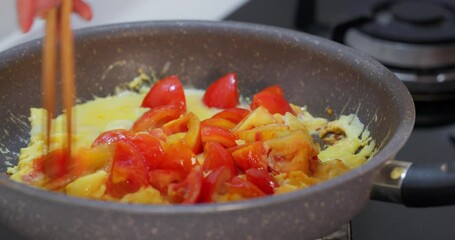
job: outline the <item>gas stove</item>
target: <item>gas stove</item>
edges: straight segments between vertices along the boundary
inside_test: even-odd
[[[455,2],[439,0],[394,0],[289,0],[285,1],[265,0],[253,0],[232,14],[226,19],[231,20],[266,24],[298,30],[328,38],[370,54],[394,72],[405,84],[413,95],[417,113],[416,126],[407,143],[396,157],[400,160],[415,162],[439,162],[455,160],[455,79],[454,75],[455,63]],[[383,240],[408,239],[418,240],[437,239],[455,239],[455,229],[452,224],[455,217],[455,206],[418,209],[390,203],[371,201],[366,208],[353,219],[350,224],[342,227],[337,233],[344,232],[345,234],[327,236],[323,239]],[[399,54],[393,50],[400,49]],[[371,40],[375,43],[364,43]],[[370,49],[373,44],[376,48]]]

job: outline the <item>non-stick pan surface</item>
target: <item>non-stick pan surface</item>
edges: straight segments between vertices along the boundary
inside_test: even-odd
[[[38,239],[218,239],[250,238],[281,239],[285,238],[314,239],[332,231],[353,217],[368,201],[374,175],[387,160],[392,158],[406,140],[412,129],[414,118],[414,108],[410,95],[404,86],[392,73],[371,58],[335,43],[302,33],[272,27],[232,22],[147,22],[97,27],[76,32],[77,89],[79,99],[86,100],[112,94],[116,85],[130,81],[136,75],[139,68],[159,75],[178,74],[186,86],[204,88],[218,76],[228,72],[238,73],[241,94],[247,96],[269,85],[280,83],[291,102],[308,107],[315,115],[332,118],[344,113],[357,113],[362,122],[366,123],[380,149],[376,156],[359,168],[337,178],[307,189],[283,195],[235,203],[188,206],[156,206],[130,205],[80,199],[32,188],[10,181],[5,169],[16,162],[18,150],[27,145],[29,107],[40,107],[40,91],[41,41],[32,41],[0,54],[0,151],[0,221],[25,235]],[[328,107],[334,108],[335,116],[327,116],[324,111]]]

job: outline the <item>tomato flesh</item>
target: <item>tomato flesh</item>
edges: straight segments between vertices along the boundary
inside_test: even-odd
[[[207,89],[203,97],[203,102],[209,107],[224,108],[231,108],[237,106],[239,102],[239,95],[237,85],[237,77],[235,73],[230,73],[220,78],[211,84]]]
[[[143,157],[148,171],[156,169],[159,165],[161,161],[164,161],[164,156],[165,152],[163,148],[159,139],[146,133],[139,133],[130,139],[138,151]]]
[[[166,105],[162,106],[153,108],[146,112],[133,123],[132,130],[134,132],[145,132],[150,131],[156,128],[162,127],[166,123],[170,121],[178,118],[182,114],[181,110],[178,106],[172,105]]]
[[[236,124],[237,124],[243,120],[250,112],[249,110],[241,108],[235,107],[227,109],[226,109],[212,116],[212,118],[218,118],[225,119]]]
[[[276,187],[278,187],[278,183],[275,180],[267,171],[268,170],[262,170],[251,168],[246,171],[246,178],[247,180],[255,185],[265,193],[269,195],[273,194]]]
[[[203,171],[206,172],[213,171],[221,167],[226,167],[229,171],[231,177],[236,176],[238,172],[237,168],[231,155],[222,145],[216,142],[210,141],[205,146],[205,151],[207,154],[203,164]]]
[[[225,129],[219,127],[213,126],[202,126],[201,133],[201,139],[203,143],[206,143],[210,141],[214,141],[219,143],[226,147],[233,147],[237,145],[235,141],[236,137],[229,131]]]
[[[200,197],[200,201],[205,203],[212,202],[215,200],[213,198],[214,194],[221,192],[222,184],[231,178],[232,176],[229,170],[226,166],[222,166],[212,171],[205,177],[204,178],[202,184],[202,189]]]
[[[183,182],[179,183],[170,183],[168,190],[168,195],[172,202],[178,203],[189,204],[195,203],[198,199],[200,195],[202,187],[202,182],[203,176],[202,171],[200,166],[197,166],[192,169],[190,173]]]
[[[238,148],[234,151],[232,153],[234,160],[237,165],[241,170],[245,171],[251,168],[260,169],[267,169],[267,154],[265,150],[262,142],[254,142]]]
[[[128,139],[133,135],[130,131],[122,129],[113,129],[115,130],[110,130],[103,133],[98,136],[94,141],[91,146],[92,148],[97,146],[100,145],[107,144],[111,144],[120,140],[124,140]]]
[[[237,194],[243,197],[244,198],[253,198],[265,196],[266,194],[260,190],[260,189],[250,182],[240,177],[234,177],[231,181],[231,185],[227,193],[232,195]]]
[[[107,182],[107,193],[115,197],[120,198],[127,194],[137,192],[142,187],[148,185],[148,173],[142,156],[131,143],[124,141],[117,141],[113,163]]]

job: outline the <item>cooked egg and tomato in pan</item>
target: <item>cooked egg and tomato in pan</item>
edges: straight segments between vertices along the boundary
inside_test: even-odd
[[[45,109],[32,108],[30,118],[31,128],[29,145],[21,150],[17,166],[8,169],[12,179],[32,186],[83,198],[141,204],[190,204],[234,201],[286,193],[311,186],[335,177],[361,165],[376,153],[376,146],[368,130],[355,114],[343,115],[333,121],[313,116],[303,107],[289,103],[282,88],[275,84],[256,93],[249,102],[240,101],[238,88],[239,82],[235,73],[230,73],[215,80],[206,90],[196,89],[184,89],[178,76],[169,76],[154,82],[151,87],[142,86],[144,81],[151,79],[143,73],[130,83],[130,87],[141,89],[137,91],[125,90],[112,96],[102,97],[74,106],[75,118],[75,131],[72,136],[72,153],[68,154],[62,145],[67,132],[63,129],[65,114],[54,118],[49,150],[46,146]],[[323,147],[315,139],[323,140]]]

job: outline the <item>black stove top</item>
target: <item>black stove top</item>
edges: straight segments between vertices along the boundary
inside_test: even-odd
[[[375,201],[371,201],[366,208],[351,221],[350,237],[354,240],[380,240],[411,239],[416,240],[439,239],[455,239],[455,229],[454,225],[455,213],[455,206],[428,208],[409,208],[396,204]],[[433,161],[439,162],[455,160],[455,121],[443,119],[438,122],[446,125],[433,125],[423,124],[415,128],[408,142],[398,154],[396,159],[417,162]],[[301,0],[300,5],[298,0],[277,1],[273,0],[250,0],[250,2],[227,18],[229,20],[260,23],[293,29],[297,29],[296,25],[303,17],[296,18],[298,7],[315,7],[313,1]],[[309,25],[303,26],[309,31],[325,37],[330,37],[328,24],[336,18],[343,19],[343,11],[350,13],[349,9],[345,3],[352,2],[352,0],[317,0],[317,4],[321,6],[330,6],[331,11],[324,12],[319,9],[305,18],[316,18],[315,14],[323,24],[319,25]],[[428,114],[419,116],[432,120],[455,114],[455,108],[452,104],[445,113],[438,112],[434,115]],[[422,110],[431,112],[431,106]],[[366,5],[367,0],[356,2]]]

